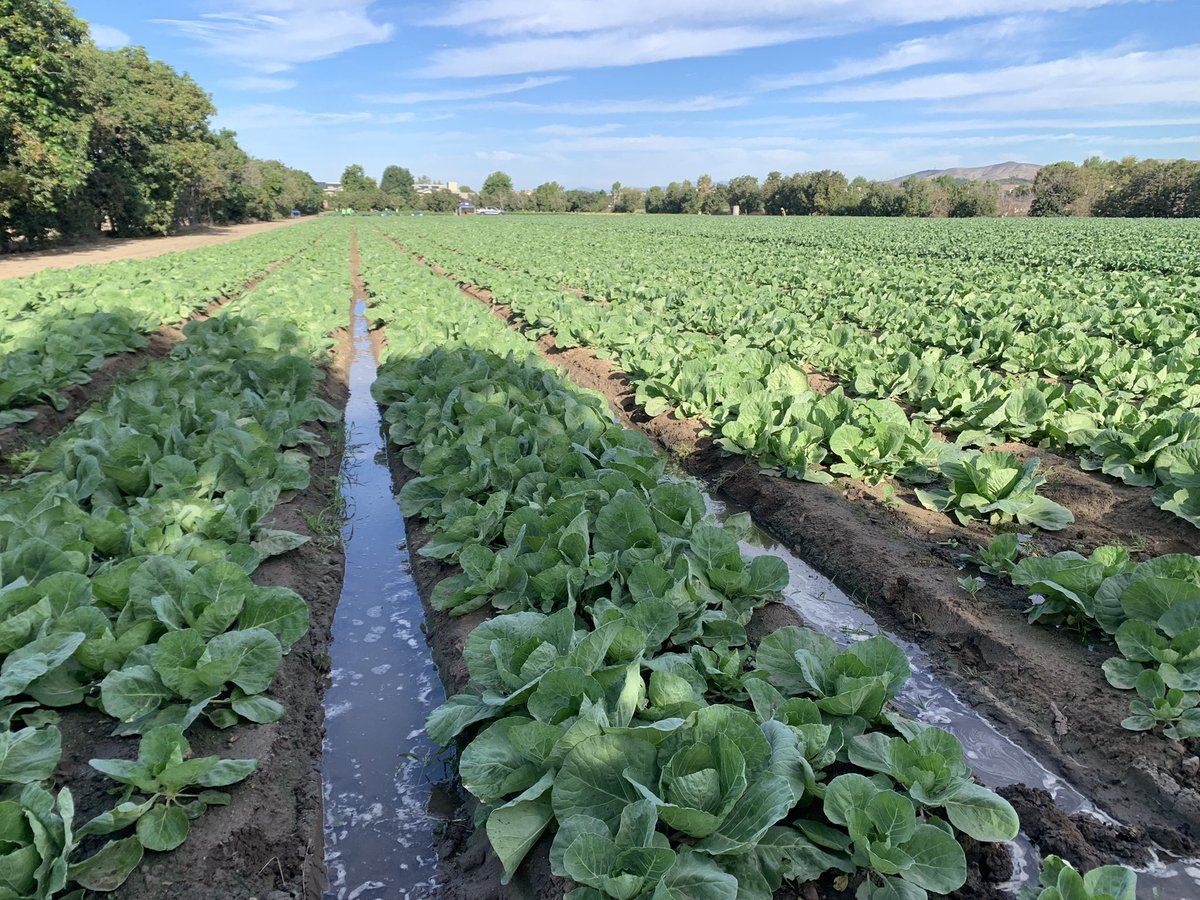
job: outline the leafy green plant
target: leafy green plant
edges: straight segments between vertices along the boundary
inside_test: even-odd
[[[1075,520],[1066,508],[1037,494],[1037,489],[1045,482],[1045,478],[1036,474],[1041,461],[1037,457],[1022,464],[1011,452],[962,453],[957,459],[943,461],[939,470],[948,480],[947,488],[917,489],[916,494],[923,506],[941,512],[951,511],[963,525],[974,519],[983,519],[992,524],[1015,521],[1023,525],[1033,525],[1046,530],[1060,530]]]
[[[958,577],[956,580],[959,586],[974,599],[977,594],[985,587],[985,582],[980,578],[976,576],[967,576],[963,577]]]
[[[1048,558],[1031,557],[1020,561],[1011,569],[1012,584],[1028,589],[1034,602],[1028,613],[1030,622],[1042,621],[1048,624],[1091,625],[1096,621],[1096,594],[1107,579],[1126,574],[1135,568],[1127,550],[1114,546],[1099,547],[1087,558],[1073,551],[1063,551]]]
[[[122,882],[141,861],[141,848],[159,851],[173,850],[184,842],[190,830],[190,822],[204,814],[210,806],[229,804],[229,794],[217,789],[240,782],[254,772],[258,764],[255,759],[223,759],[216,756],[190,757],[190,746],[179,725],[165,725],[147,731],[140,742],[136,761],[117,759],[92,759],[89,765],[125,786],[119,792],[120,801],[114,808],[98,815],[79,829],[77,840],[92,835],[103,836],[134,827],[134,833],[103,859],[105,879],[120,877]],[[83,884],[100,874],[101,864],[94,857],[72,870],[72,878]],[[120,861],[124,873],[114,873],[110,868]],[[133,850],[134,840],[140,846]]]
[[[1043,859],[1039,877],[1040,888],[1024,888],[1021,893],[1021,900],[1137,900],[1137,877],[1134,871],[1124,866],[1113,865],[1097,867],[1085,873],[1081,873],[1060,857],[1051,855]]]
[[[70,789],[64,788],[56,795],[38,784],[30,782],[15,794],[7,791],[5,798],[0,800],[0,852],[3,860],[0,893],[11,900],[48,900],[52,897],[61,896],[68,880],[68,858],[77,840],[72,833],[74,802]]]
[[[1167,687],[1159,673],[1151,669],[1146,669],[1138,676],[1134,686],[1139,697],[1130,703],[1131,715],[1121,722],[1123,728],[1134,731],[1148,731],[1160,724],[1165,725],[1164,734],[1175,741],[1200,735],[1200,693]]]
[[[1021,557],[1026,552],[1025,547],[1029,540],[1029,536],[1013,532],[998,534],[986,545],[978,545],[977,550],[974,554],[964,554],[960,557],[965,561],[978,567],[982,573],[997,576],[1006,576],[1011,574]]]

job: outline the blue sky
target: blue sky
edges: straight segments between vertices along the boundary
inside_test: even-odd
[[[605,187],[617,180],[642,187],[709,174],[717,178],[837,167],[849,175],[888,178],[925,168],[1108,157],[1200,158],[1200,0],[447,0],[438,4],[359,0],[186,0],[149,4],[136,0],[75,0],[101,47],[135,43],[193,77],[212,94],[219,113],[214,125],[233,128],[247,151],[309,170],[318,180],[336,180],[347,163],[359,163],[377,177],[387,164],[478,188],[488,172],[503,168],[521,188],[554,179],[568,187]]]

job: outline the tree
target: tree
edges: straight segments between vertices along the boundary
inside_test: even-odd
[[[927,180],[914,177],[909,177],[902,182],[901,189],[904,195],[904,215],[910,217],[930,217],[933,213],[934,198],[933,197],[933,185]]]
[[[540,212],[562,212],[567,210],[568,205],[564,190],[557,182],[546,182],[534,189],[533,200],[535,209]]]
[[[948,215],[953,218],[992,216],[997,212],[999,196],[999,186],[989,181],[958,181],[949,185],[948,194],[949,205]]]
[[[513,184],[511,179],[505,172],[497,171],[488,175],[483,184],[480,194],[480,199],[486,206],[495,206],[503,209],[511,205],[511,197],[513,190]]]
[[[418,195],[418,207],[431,212],[453,212],[462,200],[458,195],[447,190],[439,190]]]
[[[772,171],[767,176],[762,187],[762,199],[764,210],[768,215],[779,215],[782,211],[780,191],[783,183],[783,175],[777,171]]]
[[[609,200],[607,193],[601,190],[597,191],[589,191],[578,189],[565,191],[565,196],[568,212],[601,212],[608,207]]]
[[[1084,172],[1072,162],[1060,162],[1042,167],[1035,176],[1034,187],[1034,199],[1030,208],[1030,215],[1037,217],[1061,216],[1072,215],[1085,192]]]
[[[763,194],[756,177],[749,175],[732,178],[728,184],[728,200],[731,208],[737,205],[741,214],[748,215],[758,212],[762,209]]]
[[[380,189],[389,199],[393,205],[403,208],[411,208],[415,205],[416,195],[413,177],[409,169],[400,166],[390,165],[384,169],[380,183]]]
[[[634,213],[642,209],[644,201],[642,191],[635,188],[621,188],[618,193],[616,200],[613,204],[612,209],[613,213]]]
[[[645,211],[650,214],[656,214],[668,212],[666,208],[665,192],[661,186],[652,186],[646,193],[644,200]]]
[[[38,243],[53,229],[72,230],[68,207],[91,167],[88,152],[93,102],[90,89],[95,51],[88,38],[86,26],[62,0],[0,0],[0,241],[10,232]]]
[[[366,175],[362,165],[352,164],[344,169],[341,179],[342,190],[335,198],[335,203],[339,208],[360,209],[378,208],[386,205],[386,200],[374,179]]]
[[[204,179],[205,166],[210,164],[208,118],[216,112],[209,97],[188,75],[181,75],[164,62],[150,59],[143,47],[130,47],[115,51],[97,51],[96,75],[92,87],[96,100],[91,141],[92,169],[85,189],[98,220],[106,216],[115,234],[166,234],[183,220],[191,221],[198,209],[197,194]]]

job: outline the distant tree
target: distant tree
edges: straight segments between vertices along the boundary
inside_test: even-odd
[[[418,208],[433,212],[453,212],[462,201],[458,194],[445,190],[438,190],[418,195]]]
[[[690,181],[685,179],[682,183],[671,182],[666,189],[664,201],[664,212],[679,214],[696,212],[696,190]]]
[[[648,213],[655,214],[669,212],[666,208],[665,192],[661,186],[653,186],[647,190],[644,200],[645,210]]]
[[[613,213],[635,213],[644,208],[644,196],[641,190],[634,188],[621,188],[612,207]]]
[[[363,166],[356,164],[346,165],[340,181],[344,192],[359,192],[377,189],[378,186],[374,179],[366,175]]]
[[[540,212],[562,212],[567,210],[568,206],[566,195],[561,185],[556,182],[545,182],[533,190],[533,203],[536,210]]]
[[[932,183],[926,180],[914,177],[909,177],[902,182],[901,189],[904,196],[904,215],[910,217],[930,217],[933,213],[934,198]]]
[[[709,190],[702,194],[698,192],[698,212],[707,215],[714,215],[727,214],[730,210],[728,185],[719,183],[711,186]]]
[[[513,184],[511,179],[505,172],[497,171],[488,175],[483,184],[480,194],[480,199],[485,205],[498,207],[502,209],[512,207],[512,200]]]
[[[608,194],[604,191],[589,191],[578,189],[565,191],[568,211],[573,212],[600,212],[606,209],[609,203]]]
[[[8,231],[38,243],[54,228],[72,230],[70,202],[92,167],[89,157],[94,52],[85,25],[62,0],[0,0],[0,243],[6,240]]]
[[[759,186],[758,179],[750,175],[732,178],[728,184],[728,199],[730,206],[738,206],[741,214],[747,215],[759,212],[762,208],[762,190]]]
[[[772,171],[767,176],[762,187],[762,199],[764,210],[767,214],[777,215],[782,212],[782,198],[780,193],[783,183],[783,175],[777,171]]]
[[[615,181],[611,186],[609,194],[609,202],[610,206],[615,206],[617,202],[622,186],[621,182]]]
[[[992,216],[996,215],[999,198],[999,186],[989,181],[958,181],[949,186],[948,193],[949,204],[948,215],[953,218]]]
[[[907,209],[907,196],[902,188],[889,182],[877,181],[869,181],[861,188],[862,192],[854,212],[859,215],[889,217],[905,216]]]
[[[412,208],[415,203],[416,195],[413,176],[407,168],[395,165],[390,165],[384,169],[380,183],[380,189],[395,206],[402,208]]]
[[[712,210],[711,196],[714,189],[714,183],[712,177],[707,174],[703,174],[697,180],[695,198],[693,204],[693,211],[699,213],[706,213],[711,214]]]

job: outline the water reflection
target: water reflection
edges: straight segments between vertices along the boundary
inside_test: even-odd
[[[349,431],[343,472],[348,517],[344,532],[346,544],[346,574],[334,624],[331,650],[332,685],[327,693],[324,780],[326,856],[330,885],[327,897],[339,900],[415,900],[436,895],[436,863],[433,834],[440,820],[437,784],[449,779],[448,760],[424,733],[424,719],[445,697],[422,632],[423,613],[404,544],[404,523],[394,498],[384,450],[378,409],[368,391],[377,374],[362,301],[356,302],[353,326],[354,352],[346,417]]]

